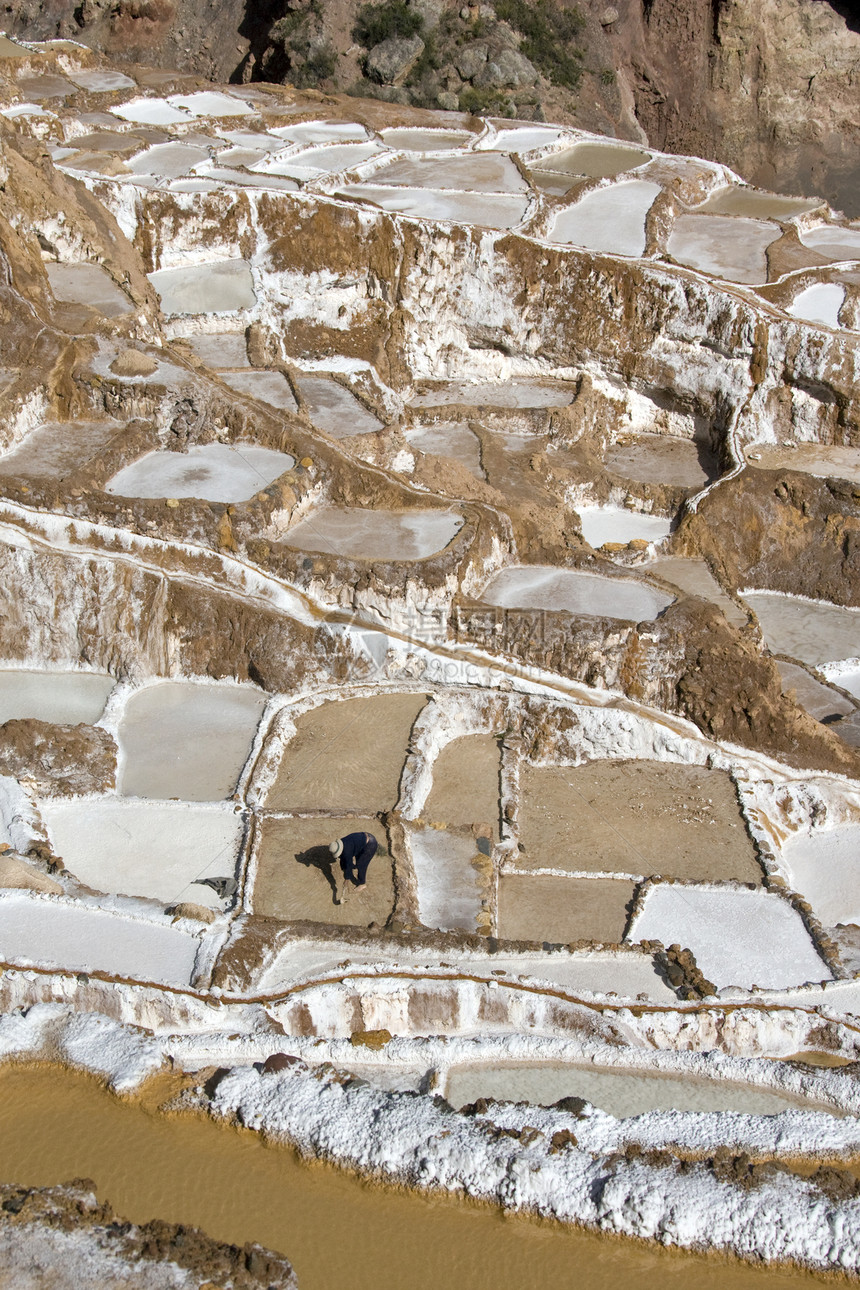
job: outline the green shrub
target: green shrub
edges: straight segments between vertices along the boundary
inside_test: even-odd
[[[290,74],[290,81],[298,88],[302,89],[313,88],[321,81],[333,78],[337,67],[337,54],[330,42],[311,51],[304,63]]]
[[[603,68],[600,72],[599,77],[601,84],[605,86],[610,86],[616,83],[616,74],[613,68]]]
[[[394,37],[409,38],[420,33],[423,26],[423,20],[419,12],[412,9],[402,0],[387,0],[380,4],[365,4],[359,9],[352,33],[354,40],[367,49],[371,49],[385,40]]]
[[[570,45],[586,23],[577,8],[562,10],[554,0],[495,0],[494,5],[497,17],[505,21],[522,36],[521,51],[552,84],[572,90],[578,89],[582,73],[581,65],[582,51]]]
[[[489,88],[480,89],[468,85],[459,95],[458,99],[459,109],[477,116],[490,116],[512,117],[513,113],[508,96],[497,89]]]

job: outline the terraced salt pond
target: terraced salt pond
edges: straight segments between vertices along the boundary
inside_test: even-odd
[[[816,283],[802,291],[796,296],[787,311],[792,316],[802,320],[820,324],[834,329],[839,327],[839,313],[845,298],[845,288],[838,283]]]
[[[548,241],[555,243],[574,245],[593,252],[638,257],[644,253],[646,243],[645,222],[648,211],[661,190],[660,185],[645,180],[632,180],[590,192],[574,205],[557,213],[553,219],[547,234]]]
[[[473,224],[490,228],[507,229],[519,225],[525,217],[530,201],[528,194],[473,193],[431,188],[401,188],[373,183],[354,184],[338,195],[367,201],[384,209],[420,219]]]
[[[118,317],[131,313],[134,307],[131,301],[101,266],[87,263],[69,264],[48,262],[44,265],[53,295],[60,301],[91,306],[107,317]]]
[[[847,480],[860,484],[860,447],[847,447],[835,445],[803,444],[793,444],[790,448],[782,445],[755,444],[748,450],[747,459],[749,465],[754,468],[772,470],[794,470],[824,478],[833,477]]]
[[[232,876],[243,834],[243,820],[230,809],[174,802],[147,803],[107,797],[99,800],[45,801],[39,807],[56,855],[62,856],[64,864],[80,881],[98,891],[155,899],[166,905],[189,901],[215,908],[222,907],[215,891],[204,885],[192,885],[197,878]]]
[[[153,451],[119,471],[106,485],[106,491],[117,496],[148,498],[190,498],[235,503],[247,500],[294,466],[296,461],[292,456],[254,444],[239,442],[231,444],[213,443],[193,446],[185,453]]]
[[[593,142],[581,142],[568,149],[544,156],[535,164],[543,171],[548,171],[573,177],[578,176],[593,178],[611,178],[623,172],[639,167],[651,159],[651,153],[638,148]]]
[[[415,152],[430,152],[458,148],[468,143],[473,136],[467,131],[437,129],[426,129],[406,127],[392,127],[381,130],[381,135],[387,146],[393,149]]]
[[[615,506],[579,507],[578,512],[584,539],[594,548],[600,548],[605,543],[626,543],[638,539],[658,544],[669,535],[672,525],[671,519],[667,517],[642,513]]]
[[[481,453],[479,441],[467,425],[454,422],[433,422],[423,426],[419,425],[405,431],[405,438],[411,447],[425,454],[447,457],[463,466],[477,478],[484,479],[484,472],[481,465]]]
[[[0,458],[0,476],[11,476],[63,478],[90,461],[124,428],[121,423],[111,420],[96,421],[52,422],[43,424],[30,431],[20,443]]]
[[[670,485],[691,489],[700,489],[719,474],[719,464],[713,453],[703,444],[696,441],[655,434],[644,434],[629,442],[619,443],[609,448],[605,456],[605,463],[608,470],[625,478],[641,482]]]
[[[800,237],[803,244],[832,261],[848,261],[860,259],[860,227],[848,227],[837,225],[823,225],[815,228],[801,231]]]
[[[632,578],[612,578],[607,576],[548,566],[520,566],[503,570],[492,578],[481,594],[481,600],[505,608],[560,610],[570,613],[635,621],[653,620],[674,601],[672,596]]]
[[[479,879],[479,871],[473,863],[476,858],[480,861],[474,838],[433,828],[412,832],[409,841],[417,882],[419,914],[423,926],[449,931],[460,929],[474,934],[485,891]]]
[[[786,220],[814,208],[821,203],[815,198],[799,198],[784,196],[753,188],[732,184],[715,192],[703,203],[696,208],[696,213],[716,214],[761,219]]]
[[[118,738],[120,751],[118,789],[123,796],[194,801],[211,801],[231,796],[247,757],[267,696],[249,686],[163,681],[134,692],[127,701],[119,725]]]
[[[410,511],[370,510],[359,507],[322,506],[290,529],[284,539],[286,545],[307,551],[333,554],[359,560],[420,560],[435,554],[444,549],[463,526],[463,518],[449,511],[431,510]]]
[[[743,592],[743,599],[756,612],[766,644],[772,652],[793,657],[814,666],[837,660],[856,658],[860,652],[860,609],[844,608],[822,601],[816,601],[764,591]]]
[[[159,296],[164,314],[187,315],[238,311],[253,307],[256,302],[250,265],[244,260],[237,259],[184,266],[159,270],[147,275]]]
[[[90,724],[97,722],[102,715],[108,697],[116,682],[105,672],[72,672],[5,669],[0,671],[0,725],[12,719],[34,719],[63,725]]]
[[[616,1118],[634,1117],[652,1111],[715,1112],[734,1112],[753,1115],[771,1115],[803,1105],[802,1100],[774,1091],[688,1077],[650,1075],[546,1063],[542,1064],[509,1064],[460,1066],[449,1070],[444,1096],[457,1109],[482,1098],[549,1106],[565,1097],[579,1097]]]
[[[860,825],[849,823],[792,835],[782,847],[782,858],[790,873],[792,886],[809,902],[816,916],[827,926],[852,923],[860,925]]]
[[[522,409],[568,406],[573,400],[576,389],[561,382],[545,383],[514,379],[503,382],[472,382],[468,381],[442,382],[427,386],[409,400],[410,407],[419,408],[436,407],[461,404],[465,406]]]
[[[374,173],[374,183],[380,185],[476,193],[525,193],[529,188],[515,165],[508,157],[494,153],[471,153],[465,156],[445,158],[402,158],[393,160],[389,165]]]
[[[381,423],[352,393],[337,382],[327,377],[308,374],[302,374],[297,380],[298,387],[307,407],[308,414],[316,426],[335,439],[342,439],[361,434],[375,433],[381,429]]]
[[[241,393],[262,401],[282,410],[295,412],[297,407],[293,393],[286,379],[280,371],[249,371],[226,372],[222,374],[222,379],[232,388]]]
[[[767,279],[766,248],[781,235],[779,227],[775,224],[747,218],[697,214],[679,216],[675,222],[667,244],[668,253],[679,263],[700,271],[729,281],[747,284],[765,283]]]

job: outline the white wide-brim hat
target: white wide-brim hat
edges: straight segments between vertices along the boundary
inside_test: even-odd
[[[337,858],[342,854],[343,848],[343,843],[342,839],[336,839],[330,843],[329,848],[332,855]]]

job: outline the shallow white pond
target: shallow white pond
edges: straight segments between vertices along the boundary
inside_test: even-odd
[[[92,460],[123,427],[119,422],[111,421],[89,422],[46,423],[34,429],[10,452],[0,458],[0,475],[33,477],[46,476],[60,479]]]
[[[186,95],[172,95],[168,100],[170,105],[188,112],[194,117],[235,117],[253,115],[255,111],[248,103],[226,94],[213,91],[201,91]]]
[[[20,964],[32,964],[82,972],[102,971],[116,976],[168,984],[184,985],[190,982],[199,946],[198,939],[168,924],[129,918],[52,899],[29,897],[17,894],[0,897],[0,958]]]
[[[817,918],[826,926],[834,926],[838,923],[860,924],[860,824],[854,823],[793,835],[782,847],[782,858],[789,871],[791,885],[809,902]]]
[[[247,500],[294,466],[296,461],[292,456],[253,444],[239,442],[230,445],[217,443],[193,446],[185,453],[153,451],[123,469],[108,482],[106,491],[117,496],[150,498],[168,498],[191,497],[234,504]]]
[[[92,306],[106,317],[115,317],[131,313],[134,305],[101,266],[87,263],[67,264],[48,262],[45,267],[53,294],[58,300]]]
[[[207,149],[177,142],[172,142],[153,146],[131,158],[125,163],[132,173],[140,175],[153,175],[162,180],[171,180],[187,174],[195,166],[208,159],[209,153]]]
[[[33,76],[29,75],[21,75],[18,79],[18,90],[29,99],[34,99],[38,101],[64,98],[77,92],[77,86],[73,85],[63,77],[52,75]]]
[[[792,656],[814,666],[828,662],[852,658],[860,654],[860,609],[851,609],[779,594],[756,591],[744,594],[743,598],[757,614],[765,642],[772,652]]]
[[[116,117],[136,123],[158,126],[166,126],[189,120],[189,114],[172,106],[166,100],[159,98],[139,98],[109,109]]]
[[[582,176],[592,178],[609,178],[644,164],[651,159],[651,154],[639,148],[592,142],[584,142],[562,151],[541,158],[539,164],[542,170],[550,171],[568,176]]]
[[[283,175],[306,179],[325,174],[332,174],[351,169],[379,154],[384,150],[380,144],[373,142],[324,145],[311,147],[296,153],[278,154],[259,163],[253,169],[276,175]]]
[[[417,883],[420,921],[427,927],[449,931],[463,930],[475,933],[477,917],[481,911],[481,890],[476,869],[469,863],[477,853],[474,838],[461,836],[441,830],[426,829],[410,834],[410,844]]]
[[[483,150],[510,153],[522,153],[534,149],[548,146],[556,142],[563,132],[557,128],[535,126],[537,127],[518,127],[507,130],[500,130],[497,135],[488,142],[478,145]]]
[[[800,292],[786,311],[798,319],[821,324],[835,329],[839,327],[838,315],[845,298],[845,288],[836,283],[817,283]]]
[[[299,184],[294,180],[275,175],[266,175],[214,165],[205,171],[213,183],[276,191],[295,191],[299,190]]]
[[[828,685],[817,680],[799,665],[779,660],[777,666],[783,685],[783,694],[793,690],[798,704],[817,720],[822,721],[828,718],[851,716],[856,710],[853,704]],[[843,685],[841,676],[836,684]]]
[[[129,696],[119,726],[119,761],[118,790],[123,796],[192,801],[213,801],[231,796],[249,753],[266,699],[264,692],[245,686],[164,681],[146,687]]]
[[[56,854],[62,856],[65,866],[82,882],[98,891],[156,899],[169,906],[184,899],[220,910],[222,904],[212,887],[193,883],[199,877],[233,877],[243,831],[241,815],[217,806],[168,802],[150,803],[110,797],[93,800],[41,802],[40,810]]]
[[[341,439],[361,434],[374,433],[381,429],[381,422],[346,388],[330,378],[302,373],[297,379],[300,392],[306,403],[310,417],[316,426],[335,439]]]
[[[760,890],[700,887],[676,884],[662,884],[652,887],[627,939],[632,941],[659,940],[665,945],[676,943],[691,950],[703,975],[717,986],[784,988],[831,979],[831,974],[818,955],[799,914],[782,897]]]
[[[458,148],[469,142],[474,136],[466,131],[425,129],[404,127],[395,127],[381,130],[381,135],[387,146],[393,149],[418,152],[427,152]]]
[[[459,192],[417,188],[391,188],[375,183],[361,183],[350,186],[340,195],[364,199],[386,210],[427,220],[474,224],[492,228],[511,228],[522,222],[529,205],[528,194],[515,195]]]
[[[670,534],[672,520],[664,516],[646,514],[614,506],[580,507],[578,511],[584,539],[594,548],[599,548],[605,543],[627,543],[635,539],[642,539],[651,543],[659,543]]]
[[[830,678],[840,687],[860,700],[860,668],[855,668],[844,671],[841,671]]]
[[[353,559],[409,561],[423,559],[442,551],[462,527],[463,517],[449,511],[433,510],[400,511],[324,506],[294,526],[284,539],[287,545],[303,550],[338,555]]]
[[[442,191],[451,190],[468,193],[521,193],[527,191],[528,185],[509,157],[492,153],[472,153],[464,156],[437,158],[399,158],[373,175],[374,184]]]
[[[297,144],[329,144],[365,141],[368,137],[365,127],[358,123],[317,121],[273,128],[267,133],[278,138],[280,148],[286,143]]]
[[[505,408],[535,408],[565,406],[571,403],[575,392],[573,387],[563,382],[551,383],[542,383],[523,380],[510,380],[503,382],[476,382],[462,381],[441,383],[414,396],[408,403],[413,407],[433,407],[457,404],[478,407],[482,406]]]
[[[784,196],[753,188],[737,185],[731,185],[715,192],[697,208],[697,212],[763,219],[786,220],[805,211],[813,209],[821,203],[816,198],[797,198]]]
[[[809,444],[797,444],[787,448],[783,446],[755,444],[748,449],[748,461],[752,467],[760,469],[786,469],[799,471],[824,478],[835,477],[860,483],[860,447],[850,447]],[[753,453],[758,460],[752,459]]]
[[[558,212],[551,223],[547,236],[549,242],[575,245],[595,252],[640,257],[645,251],[645,222],[648,211],[661,190],[659,185],[643,180],[634,180],[590,192],[574,205]]]
[[[693,558],[663,556],[648,562],[647,569],[687,593],[711,601],[720,609],[727,621],[737,626],[744,626],[748,617],[723,590],[704,560]]]
[[[250,368],[247,352],[247,346],[244,332],[229,332],[225,333],[191,335],[184,338],[200,360],[215,369]]]
[[[64,725],[83,723],[92,724],[100,719],[108,696],[115,684],[114,679],[104,672],[73,672],[0,669],[0,724],[12,719],[34,719]]]
[[[835,225],[823,225],[800,233],[801,241],[807,246],[832,261],[851,260],[860,260],[860,227],[847,227]]]
[[[405,432],[405,438],[411,447],[423,453],[447,457],[463,465],[476,477],[482,479],[484,475],[480,460],[480,445],[476,436],[465,424],[453,422],[436,422],[421,426],[415,426]]]
[[[134,88],[135,82],[129,77],[119,72],[108,70],[82,70],[67,73],[69,79],[77,86],[90,92],[110,92],[122,89]]]
[[[505,608],[558,610],[597,617],[608,617],[635,622],[652,620],[674,600],[671,596],[633,578],[613,578],[602,575],[538,565],[504,569],[490,581],[481,596],[482,601]]]
[[[280,409],[295,412],[297,407],[291,388],[283,374],[277,371],[249,370],[245,371],[222,373],[222,379],[235,390]]]
[[[688,488],[702,488],[719,473],[719,465],[712,453],[697,441],[656,434],[638,435],[634,442],[613,445],[606,453],[605,462],[608,469],[628,479]]]
[[[767,280],[766,248],[781,235],[777,225],[758,220],[717,215],[682,215],[677,218],[667,244],[668,253],[679,263],[700,271],[729,281],[748,284],[763,283]]]
[[[714,1112],[738,1112],[757,1115],[768,1115],[799,1107],[801,1100],[774,1091],[700,1079],[656,1075],[546,1063],[540,1064],[471,1065],[451,1068],[447,1081],[444,1097],[457,1108],[483,1098],[550,1106],[564,1097],[581,1097],[594,1106],[618,1118],[637,1116],[651,1111]]]
[[[187,314],[229,312],[253,307],[256,302],[250,265],[245,260],[228,260],[161,270],[148,275],[160,298],[163,311],[167,314]]]

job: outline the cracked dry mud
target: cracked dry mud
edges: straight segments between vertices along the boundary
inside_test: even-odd
[[[590,135],[272,85],[210,84],[176,72],[122,69],[79,44],[6,42],[0,49],[0,408],[0,1052],[25,1100],[30,1061],[89,1070],[122,1097],[150,1095],[153,1132],[208,1115],[235,1144],[285,1143],[380,1181],[457,1194],[607,1232],[819,1270],[860,1270],[860,1219],[841,1169],[856,1158],[860,781],[859,270],[823,251],[860,256],[854,226],[824,202],[755,193],[722,165]],[[151,1160],[116,1201],[109,1170],[62,1192],[38,1190],[88,1176],[81,1134],[72,1156],[40,1146],[39,1175],[3,1178],[1,1257],[33,1270],[65,1244],[106,1283],[142,1251],[152,1285],[289,1285],[290,1231],[266,1218],[277,1253],[254,1251],[254,1206],[204,1237],[174,1194],[155,1231]],[[380,1270],[365,1242],[355,1284],[453,1284],[444,1239]],[[380,839],[366,889],[340,903],[329,841],[362,829]],[[472,1285],[547,1284],[570,1232],[558,1228],[524,1280],[487,1240]],[[306,1290],[331,1273],[301,1228],[295,1274]],[[481,1114],[456,1114],[449,1102],[464,1069]],[[403,1211],[422,1232],[429,1202],[408,1193]],[[92,1098],[83,1117],[104,1128],[113,1103]],[[828,317],[808,316],[813,287],[828,288]]]

